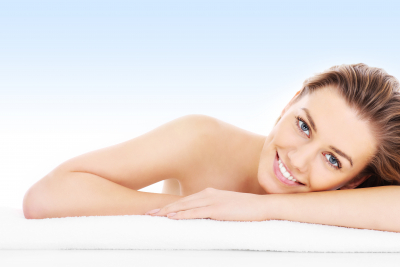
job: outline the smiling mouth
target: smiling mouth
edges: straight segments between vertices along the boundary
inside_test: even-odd
[[[292,175],[287,169],[287,168],[284,164],[280,159],[278,153],[276,153],[276,157],[274,161],[274,168],[275,174],[279,180],[283,183],[287,185],[306,185],[296,180]]]

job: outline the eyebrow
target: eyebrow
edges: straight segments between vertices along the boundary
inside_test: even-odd
[[[338,154],[346,159],[350,162],[351,166],[353,166],[353,162],[350,156],[349,156],[342,151],[333,146],[330,146],[330,150],[331,149]],[[311,128],[316,132],[317,132],[317,129],[315,123],[310,114],[309,110],[306,108],[300,108],[305,111],[308,120],[309,120]]]
[[[317,129],[313,120],[310,114],[308,109],[306,108],[302,108],[302,110],[304,110],[306,114],[308,120],[309,120],[311,128],[313,129],[313,131],[317,132]]]
[[[351,166],[353,166],[353,163],[351,157],[350,157],[346,154],[340,150],[332,146],[329,147],[336,152],[336,153],[345,158],[350,162]]]

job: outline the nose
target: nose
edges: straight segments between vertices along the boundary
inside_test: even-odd
[[[315,153],[310,145],[302,145],[304,146],[300,146],[293,149],[288,152],[288,157],[290,161],[291,166],[297,171],[301,173],[305,173],[309,170],[311,163],[312,158],[314,157]]]

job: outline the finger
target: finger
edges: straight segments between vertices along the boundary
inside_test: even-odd
[[[164,216],[170,213],[171,213],[188,210],[208,206],[211,204],[211,200],[206,198],[201,198],[203,199],[196,199],[180,202],[179,201],[171,204],[164,207],[158,212],[154,215],[159,216]]]
[[[170,214],[174,216],[167,216],[168,218],[173,219],[210,219],[212,218],[211,209],[208,205],[207,207],[203,207],[182,211],[177,212],[175,215],[172,214]]]
[[[193,201],[206,198],[211,196],[210,195],[217,189],[212,188],[208,188],[199,192],[185,197],[180,199],[177,201],[172,203],[165,206],[159,211],[151,215],[159,215],[164,216],[166,213],[162,211],[168,211],[177,209],[177,207],[181,207],[185,205],[184,203],[189,201]],[[146,216],[148,213],[147,211]]]
[[[188,201],[192,201],[200,199],[199,196],[193,196],[195,197],[187,198],[183,198],[177,201],[167,205],[161,208],[151,210],[145,213],[145,215],[162,216],[166,215],[164,211],[169,211],[178,209],[176,208],[178,207],[182,207],[186,205],[182,203],[184,203]],[[192,196],[191,194],[190,196]]]

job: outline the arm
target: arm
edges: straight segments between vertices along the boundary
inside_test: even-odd
[[[266,219],[272,219],[331,225],[339,226],[396,232],[400,232],[400,208],[398,204],[400,201],[400,186],[380,186],[382,187],[362,188],[345,190],[313,192],[308,193],[264,195],[268,204],[266,207]]]
[[[143,214],[149,210],[178,200],[181,196],[141,192],[137,190],[152,184],[171,178],[182,180],[193,172],[194,165],[204,143],[218,126],[218,122],[211,117],[200,115],[188,115],[167,123],[147,133],[124,142],[80,155],[64,162],[30,188],[25,195],[23,203],[23,210],[26,218],[40,218],[103,215]]]
[[[80,172],[67,172],[55,171],[44,177],[42,182],[38,183],[25,194],[24,201],[24,210],[25,218],[30,219],[58,218],[63,217],[86,216],[134,215],[143,215],[149,210],[175,202],[184,197],[174,195],[154,193],[142,192],[128,188],[93,174]],[[33,201],[36,205],[27,205]]]

